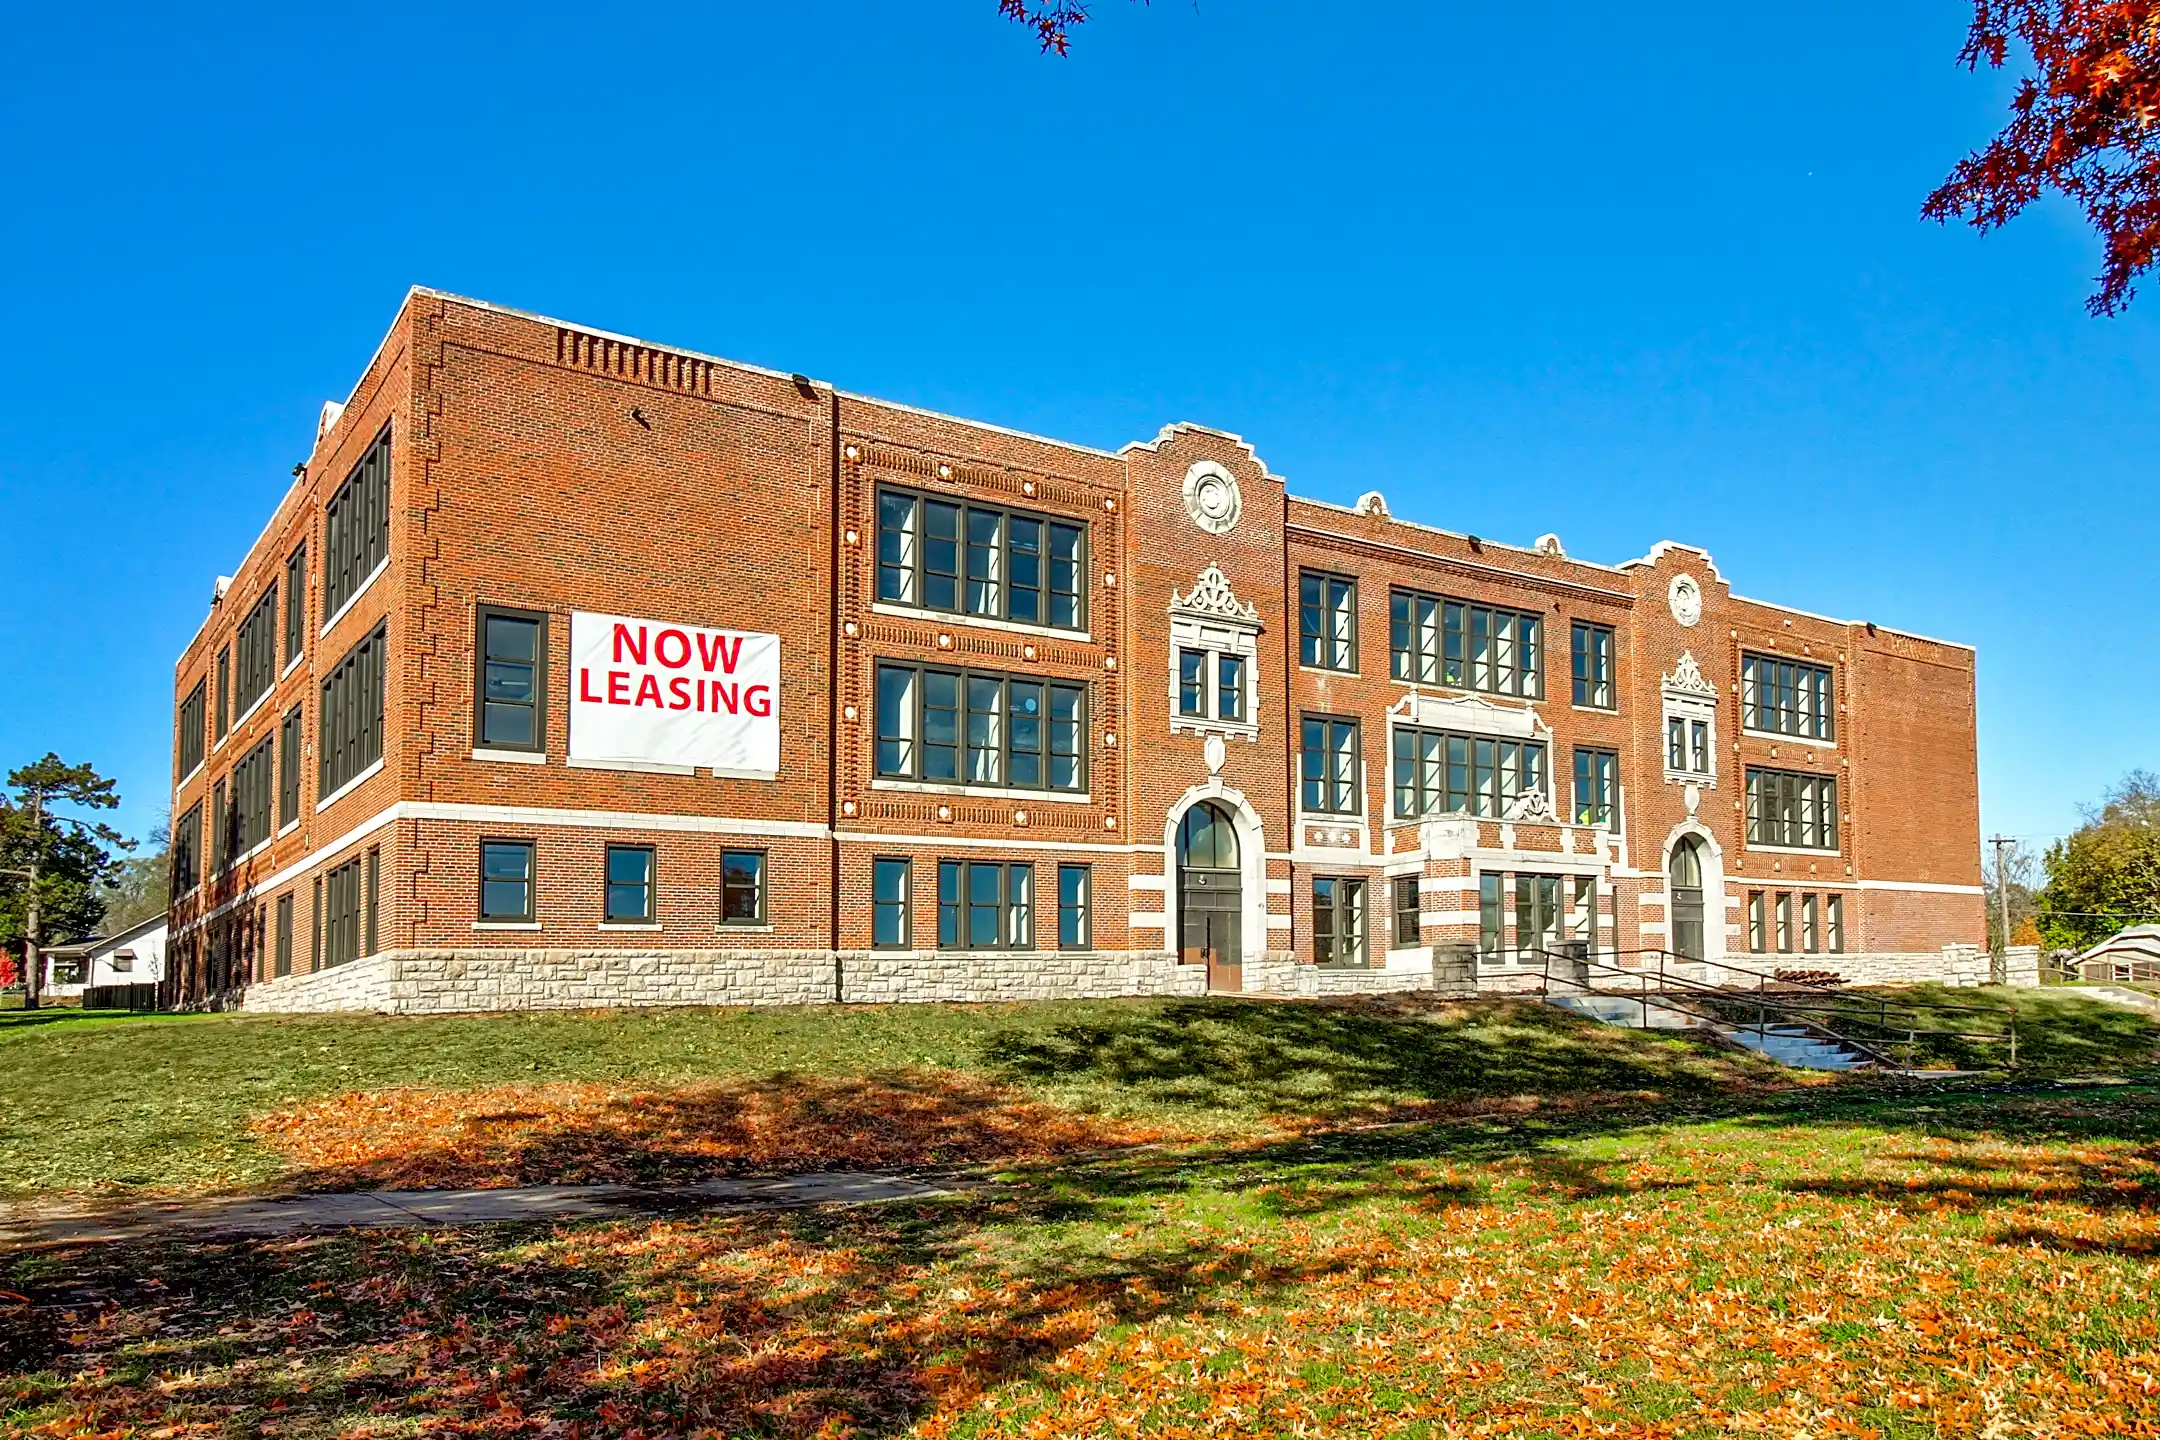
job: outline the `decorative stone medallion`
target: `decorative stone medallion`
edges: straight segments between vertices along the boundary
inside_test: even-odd
[[[1699,584],[1692,575],[1682,574],[1674,577],[1669,587],[1668,596],[1670,611],[1676,621],[1684,627],[1692,627],[1700,621],[1702,610],[1702,596]]]
[[[1200,461],[1189,467],[1183,486],[1183,499],[1189,514],[1198,527],[1212,534],[1224,534],[1234,527],[1241,513],[1241,495],[1234,477],[1220,465],[1210,461]]]

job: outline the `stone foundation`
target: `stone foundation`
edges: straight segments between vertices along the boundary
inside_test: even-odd
[[[318,973],[253,984],[243,994],[239,1008],[253,1012],[311,1013],[353,1011],[411,1014],[542,1009],[720,1005],[739,1006],[950,1001],[1011,1001],[1205,993],[1205,967],[1177,965],[1173,956],[1156,952],[1021,952],[999,953],[774,951],[591,951],[506,949],[386,952]]]
[[[242,993],[238,1009],[254,1012],[303,1013],[358,1011],[404,1014],[579,1008],[1021,1001],[1149,996],[1197,996],[1206,993],[1206,967],[1180,964],[1166,952],[1124,951],[935,952],[474,950],[386,952],[326,971],[253,984]],[[1441,946],[1431,968],[1339,969],[1301,963],[1289,952],[1269,952],[1243,969],[1245,993],[1276,996],[1332,996],[1441,990],[1451,993],[1519,993],[1538,989],[1543,971],[1523,966],[1461,971],[1462,957]],[[1929,953],[1789,957],[1787,968],[1829,969],[1856,986],[1936,981],[1960,987],[1988,983],[1992,957],[1974,946]],[[2022,946],[2009,952],[2010,984],[2038,984],[2038,951]],[[1626,988],[1608,971],[1593,977],[1594,989]]]

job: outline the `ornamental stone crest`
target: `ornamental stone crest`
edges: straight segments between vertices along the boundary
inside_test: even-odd
[[[1715,685],[1708,681],[1701,671],[1697,662],[1690,651],[1683,651],[1676,664],[1673,672],[1663,677],[1663,686],[1667,691],[1706,696],[1714,698],[1717,692]]]
[[[1702,593],[1698,582],[1689,574],[1674,576],[1668,591],[1669,608],[1674,619],[1683,627],[1692,627],[1700,621],[1702,610]]]
[[[1260,622],[1256,604],[1238,600],[1218,565],[1210,562],[1200,573],[1192,590],[1187,593],[1172,592],[1171,609],[1177,613],[1230,621],[1257,627]]]
[[[1208,533],[1220,535],[1231,530],[1238,521],[1241,511],[1241,495],[1235,478],[1221,466],[1211,461],[1199,461],[1188,469],[1183,484],[1183,499],[1189,514],[1197,526]]]
[[[1551,821],[1557,819],[1544,790],[1538,786],[1522,791],[1507,807],[1504,818],[1513,821]]]

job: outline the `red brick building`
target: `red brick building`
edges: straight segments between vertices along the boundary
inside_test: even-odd
[[[1871,977],[1969,970],[1982,930],[1971,649],[1737,597],[1706,553],[1670,542],[1614,567],[1398,519],[1376,493],[1351,510],[1295,497],[1236,435],[1185,424],[1111,454],[846,394],[818,383],[416,289],[346,404],[327,408],[312,455],[178,663],[170,1002],[409,1010],[624,1003],[781,1002],[1520,985],[1568,941],[1625,966],[1647,951]]]

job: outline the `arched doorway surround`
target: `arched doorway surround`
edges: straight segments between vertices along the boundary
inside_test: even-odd
[[[1242,988],[1242,966],[1257,963],[1265,953],[1268,936],[1264,831],[1258,814],[1240,792],[1226,788],[1217,777],[1186,792],[1165,815],[1164,852],[1166,945],[1184,960],[1199,962],[1209,957],[1195,953],[1189,942],[1197,940],[1214,949],[1209,975],[1211,988]],[[1188,927],[1189,913],[1229,918],[1202,921],[1198,928]],[[1199,806],[1209,807],[1204,819],[1187,824],[1188,816]],[[1187,848],[1202,847],[1195,859],[1211,863],[1187,865]],[[1187,905],[1188,888],[1196,899]]]

